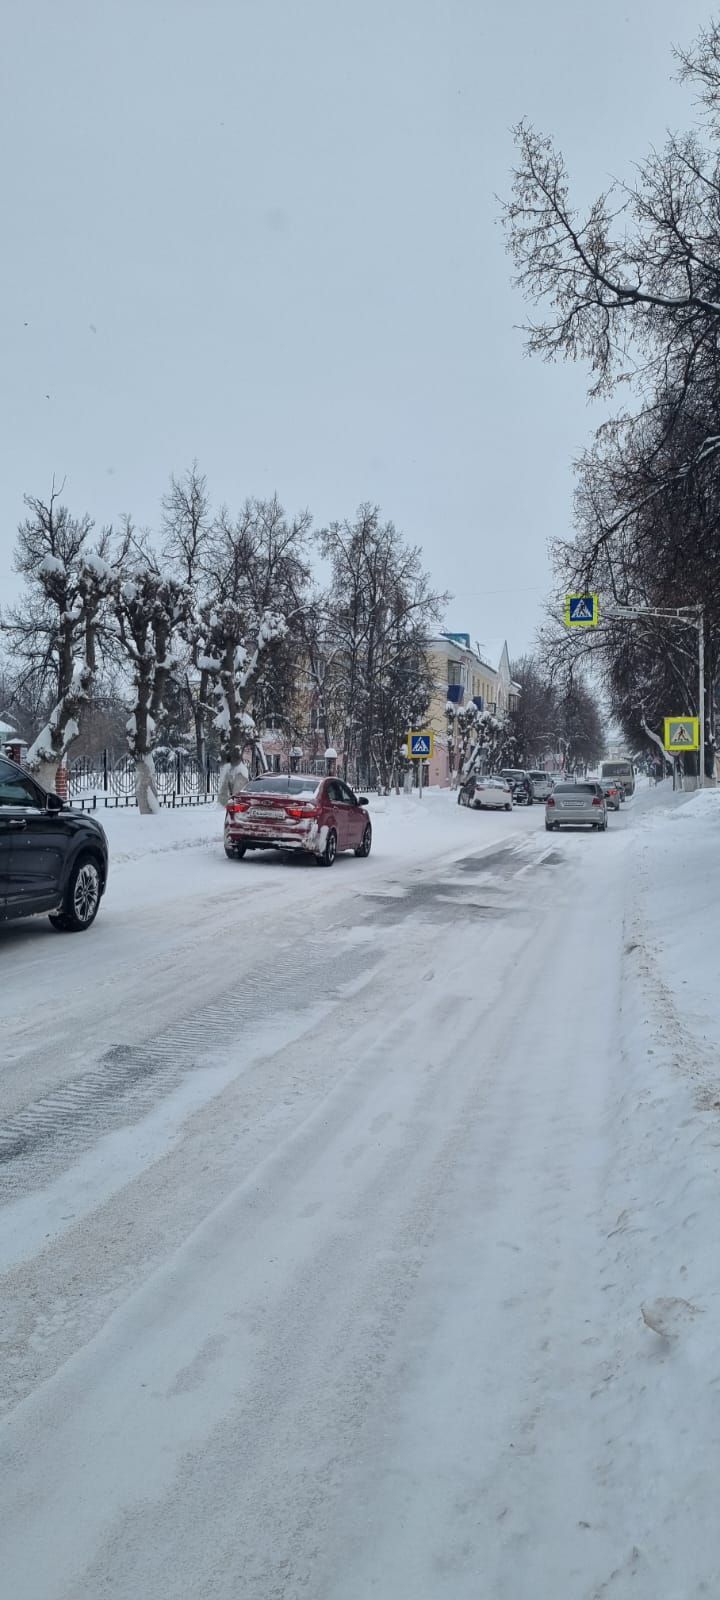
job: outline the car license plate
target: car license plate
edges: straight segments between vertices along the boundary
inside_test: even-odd
[[[250,809],[249,817],[253,819],[280,819],[285,817],[285,812],[282,810],[271,808],[254,807]]]

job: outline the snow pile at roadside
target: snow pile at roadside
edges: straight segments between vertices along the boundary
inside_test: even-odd
[[[707,790],[676,809],[670,817],[643,818],[646,831],[640,845],[638,866],[643,884],[646,920],[655,978],[673,994],[676,1013],[688,1042],[708,1048],[713,1059],[720,1043],[720,988],[717,981],[720,956],[720,791]]]
[[[634,1546],[625,1575],[655,1580],[657,1594],[668,1593],[663,1576],[683,1566],[692,1575],[708,1548],[707,1514],[714,1497],[720,1432],[715,1399],[720,1378],[717,1332],[720,1304],[717,1238],[720,1224],[720,999],[716,974],[720,944],[720,793],[706,792],[680,805],[660,805],[638,818],[631,903],[625,917],[625,967],[621,1029],[624,1091],[608,1129],[614,1152],[612,1188],[618,1213],[608,1234],[602,1274],[607,1286],[607,1326],[614,1348],[607,1355],[608,1442],[617,1475],[628,1477]]]
[[[417,794],[369,797],[369,809],[374,831],[374,854],[405,856],[417,853],[428,856],[454,848],[478,848],[514,831],[528,831],[525,813],[478,813],[457,806],[457,793],[438,790],[425,792],[421,801]],[[93,814],[106,832],[111,849],[111,872],[128,863],[173,851],[203,850],[222,853],[224,808],[216,803],[190,808],[164,808],[154,816],[141,816],[136,808],[99,809]],[[540,806],[531,814],[537,826],[542,816]]]

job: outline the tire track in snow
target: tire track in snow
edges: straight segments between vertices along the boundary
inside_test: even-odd
[[[241,1039],[243,1055],[251,1055],[268,1023],[268,973],[265,964],[243,974],[242,986],[191,1013],[138,1045],[113,1044],[93,1067],[0,1123],[0,1169],[7,1168],[3,1181],[7,1198],[16,1198],[18,1191],[42,1186],[105,1133],[139,1120],[191,1072],[212,1067]],[[332,959],[321,941],[307,945],[311,970],[321,948],[327,989],[333,990],[373,967],[379,956],[371,947],[343,952]],[[292,1013],[300,1022],[318,1006],[305,966],[285,971],[281,990],[273,996],[273,1021]]]
[[[267,1021],[269,973],[266,961],[241,975],[239,985],[144,1040],[130,1044],[120,1041],[110,1046],[92,1067],[0,1121],[0,1174],[8,1198],[47,1182],[104,1134],[140,1120],[193,1071],[211,1066],[241,1037],[248,1046]],[[439,862],[421,881],[402,879],[389,883],[385,893],[358,892],[355,901],[365,908],[360,919],[363,923],[388,925],[420,917],[439,922],[503,916],[512,909],[509,904],[481,903],[468,897],[461,877],[448,878],[448,863]],[[273,1015],[306,1014],[317,1001],[309,974],[322,969],[325,986],[342,985],[373,966],[381,957],[369,947],[333,955],[327,948],[334,938],[330,929],[304,942],[302,966],[284,965],[282,987],[273,987]],[[506,884],[527,852],[527,840],[471,853],[450,865],[450,873],[479,876],[489,888]]]

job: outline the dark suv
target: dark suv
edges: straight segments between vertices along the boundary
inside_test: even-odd
[[[108,850],[106,835],[97,821],[88,815],[65,808],[58,795],[45,791],[22,767],[0,755],[0,921],[47,912],[54,927],[63,931],[82,931],[93,923],[107,882]]]

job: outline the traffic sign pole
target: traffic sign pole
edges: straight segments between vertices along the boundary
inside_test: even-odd
[[[701,608],[698,615],[698,688],[699,710],[699,787],[704,787],[705,783],[705,679],[704,656],[705,642],[704,613]]]

